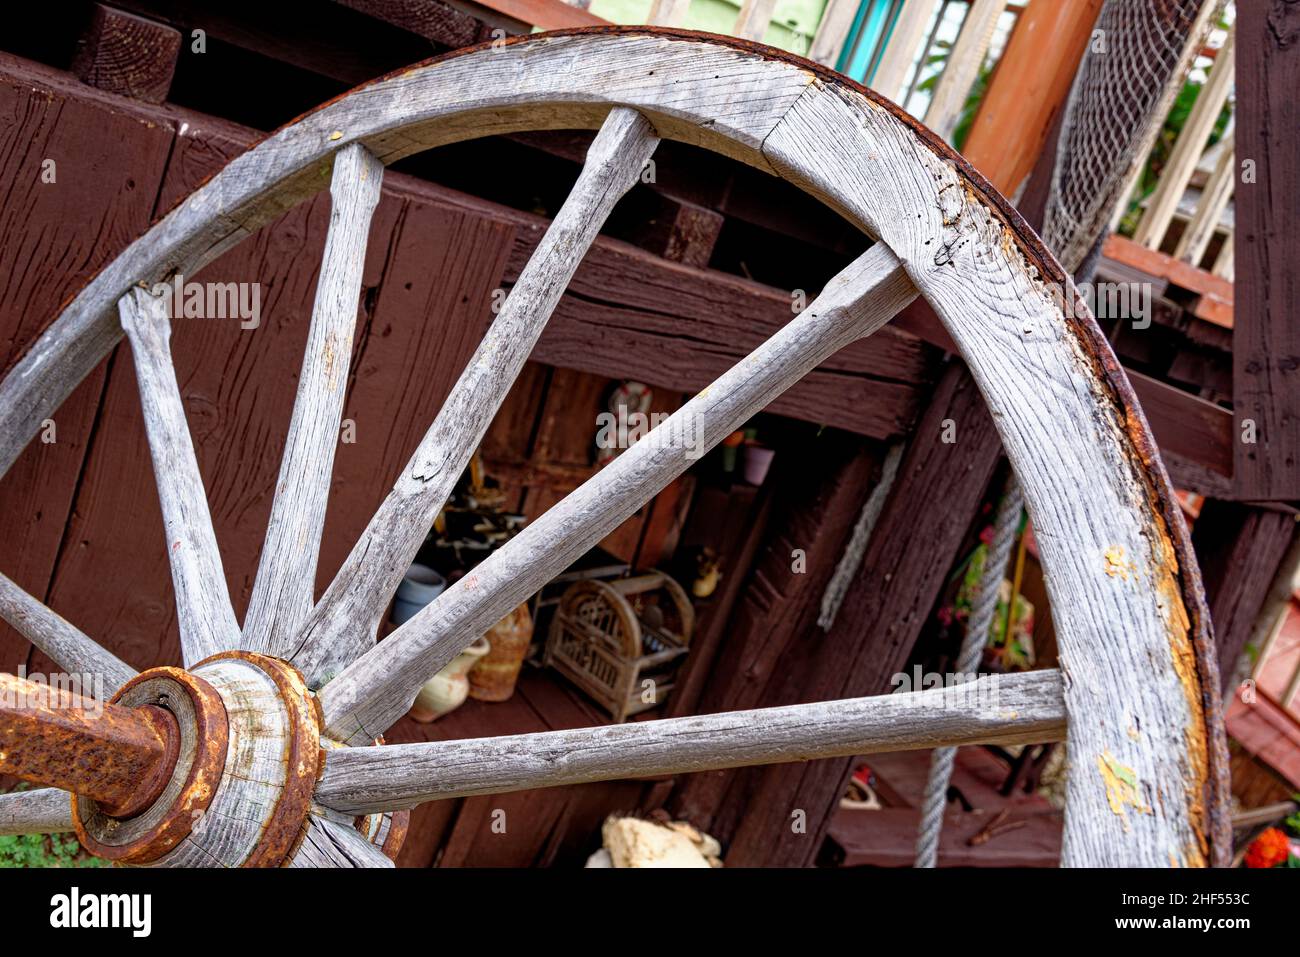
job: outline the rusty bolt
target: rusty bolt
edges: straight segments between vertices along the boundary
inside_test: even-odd
[[[57,787],[96,800],[106,814],[125,818],[148,808],[163,790],[171,776],[179,746],[179,732],[174,718],[164,709],[153,706],[133,708],[98,701],[55,686],[0,673],[0,771],[31,782]]]

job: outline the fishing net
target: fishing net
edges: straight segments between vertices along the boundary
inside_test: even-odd
[[[1107,0],[1099,15],[1088,49],[1075,79],[1063,121],[1043,229],[1044,241],[1071,274],[1076,271],[1106,226],[1116,206],[1126,195],[1196,55],[1202,48],[1226,0]]]

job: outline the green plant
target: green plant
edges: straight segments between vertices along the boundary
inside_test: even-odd
[[[987,59],[981,66],[964,102],[952,135],[952,145],[960,152],[963,147],[988,86],[995,64],[993,60]],[[950,41],[936,41],[936,51],[927,58],[927,65],[940,65],[941,69],[918,84],[917,89],[933,93],[943,73],[942,65],[945,65],[951,51],[952,45]]]
[[[1283,823],[1287,830],[1296,836],[1300,836],[1300,810],[1284,818]],[[1300,804],[1300,792],[1292,795],[1292,800]]]
[[[37,834],[14,836],[0,836],[0,868],[95,867],[106,866],[108,862],[94,857],[83,851],[78,841],[73,836],[60,834],[48,835]],[[20,782],[11,790],[15,792],[28,790],[31,786],[24,782]]]
[[[1179,92],[1158,134],[1133,194],[1129,198],[1129,205],[1117,231],[1130,237],[1135,231],[1142,212],[1141,203],[1154,192],[1161,173],[1167,165],[1176,142],[1201,91],[1203,84],[1199,82],[1187,81]],[[1207,145],[1212,146],[1220,140],[1232,116],[1232,103],[1228,102],[1217,119]]]
[[[80,845],[74,837],[61,835],[23,835],[19,836],[0,836],[0,868],[96,867],[104,866],[107,862],[83,853]]]

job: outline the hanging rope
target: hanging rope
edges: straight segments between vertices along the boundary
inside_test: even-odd
[[[1008,477],[995,518],[993,537],[988,545],[985,563],[955,668],[959,675],[970,675],[976,672],[993,623],[1000,590],[1015,541],[1023,507],[1023,493],[1013,472]],[[921,820],[916,850],[915,866],[919,868],[935,868],[947,794],[957,748],[941,747],[934,749],[923,799]]]
[[[825,631],[830,631],[854,576],[861,564],[873,529],[878,520],[898,471],[906,443],[899,441],[890,447],[883,462],[880,479],[864,504],[849,541],[825,589],[820,606],[818,625]]]

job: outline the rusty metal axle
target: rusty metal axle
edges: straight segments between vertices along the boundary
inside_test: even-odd
[[[171,776],[179,748],[179,732],[175,719],[165,709],[149,705],[134,708],[103,702],[51,684],[0,674],[0,771],[34,783],[57,787],[95,800],[107,815],[126,818],[149,807],[163,790]]]

